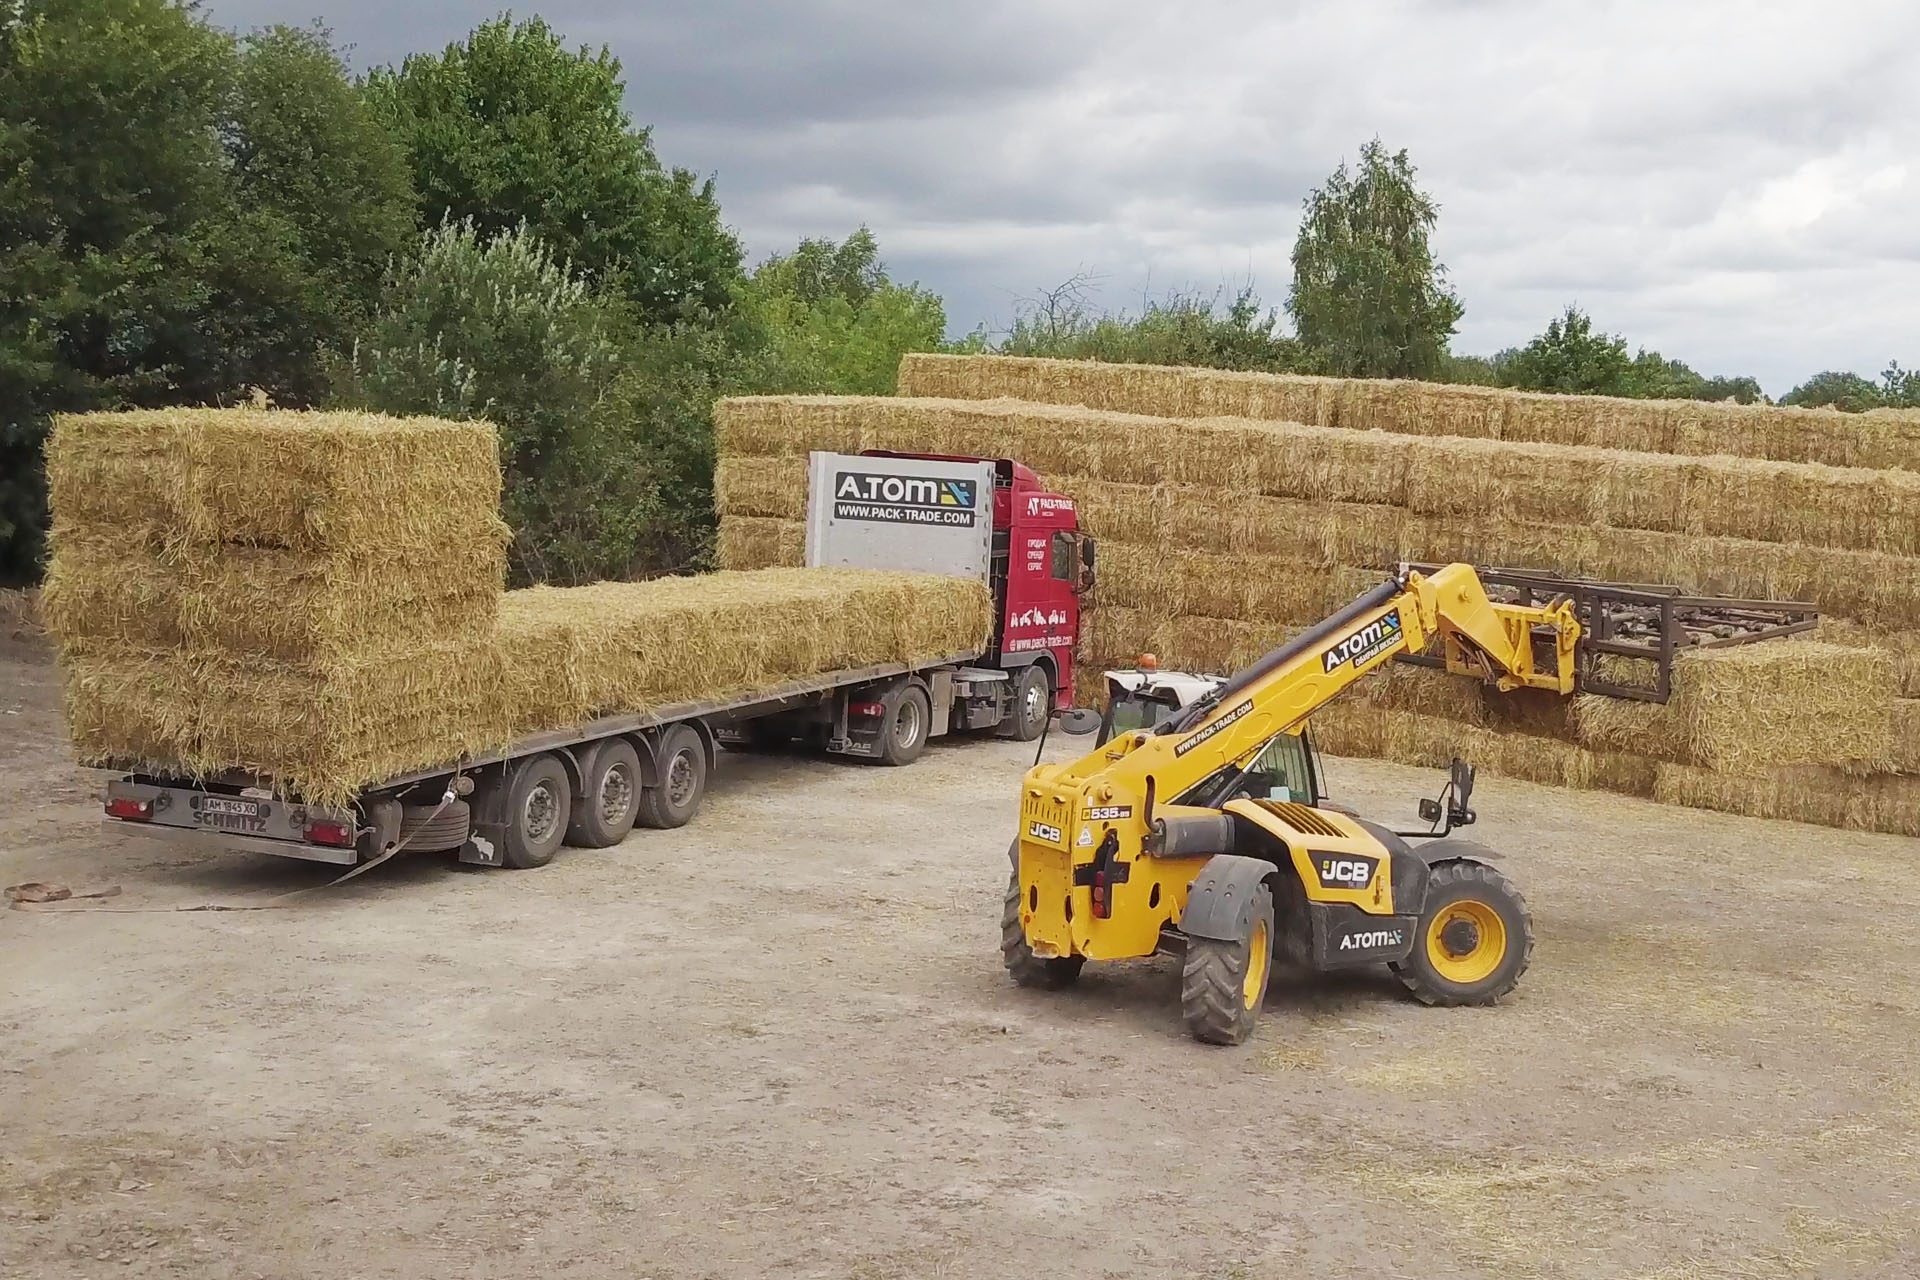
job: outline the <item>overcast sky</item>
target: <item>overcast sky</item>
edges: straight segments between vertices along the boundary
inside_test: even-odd
[[[1522,342],[1571,301],[1607,329],[1712,373],[1755,373],[1774,396],[1825,367],[1877,374],[1889,358],[1920,364],[1920,5],[1910,0],[1594,0],[1333,0],[1236,4],[1058,0],[950,5],[813,0],[777,5],[715,0],[687,6],[600,0],[552,0],[537,9],[573,43],[608,44],[624,63],[629,105],[666,162],[716,176],[725,214],[755,260],[807,237],[872,227],[894,277],[917,280],[946,297],[951,329],[1004,329],[1020,301],[1081,271],[1098,277],[1097,304],[1138,309],[1143,294],[1232,292],[1249,280],[1266,301],[1283,303],[1302,197],[1371,136],[1408,150],[1441,211],[1435,246],[1467,308],[1454,350],[1482,354]],[[459,39],[494,6],[436,0],[211,0],[212,18],[232,27],[323,18],[360,70]]]

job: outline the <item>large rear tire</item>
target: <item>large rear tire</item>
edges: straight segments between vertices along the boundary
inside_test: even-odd
[[[501,852],[504,865],[518,869],[530,869],[548,865],[562,844],[570,821],[571,787],[564,765],[552,754],[540,754],[520,760],[512,769],[507,784],[506,830]]]
[[[1023,988],[1057,990],[1067,987],[1077,980],[1085,961],[1084,956],[1042,957],[1036,955],[1027,941],[1021,918],[1022,890],[1017,867],[1012,872],[1003,907],[1001,947],[1005,967],[1015,983]]]
[[[906,684],[887,700],[887,710],[881,729],[879,763],[890,766],[902,766],[916,761],[925,750],[931,725],[931,703],[927,692],[917,684]]]
[[[1190,1033],[1204,1042],[1236,1046],[1251,1037],[1271,979],[1275,913],[1271,889],[1264,882],[1258,886],[1241,936],[1231,940],[1189,937],[1182,977],[1181,998],[1183,1018]]]
[[[1532,920],[1524,898],[1505,876],[1486,863],[1464,860],[1441,864],[1433,869],[1413,948],[1406,959],[1390,965],[1400,980],[1419,1001],[1432,1006],[1491,1005],[1511,991],[1529,966],[1534,943]]]
[[[641,788],[637,810],[637,822],[650,828],[663,829],[682,827],[697,811],[704,795],[708,771],[706,748],[699,735],[686,723],[671,725],[661,733],[656,750],[657,783]]]
[[[621,737],[603,741],[588,758],[582,795],[575,804],[567,830],[566,843],[582,848],[604,848],[620,844],[636,822],[641,784],[639,757],[631,743]]]

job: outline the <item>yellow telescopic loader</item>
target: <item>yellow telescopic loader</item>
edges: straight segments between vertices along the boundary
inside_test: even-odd
[[[1582,621],[1608,635],[1639,617],[1662,636],[1647,651],[1661,658],[1658,691],[1615,690],[1594,674],[1594,688],[1664,701],[1674,642],[1735,643],[1813,626],[1814,614],[1784,615],[1772,603],[1680,600],[1714,624],[1688,638],[1674,625],[1676,596],[1659,588],[1618,589],[1582,582],[1545,602],[1527,578],[1516,601],[1496,602],[1474,566],[1457,563],[1402,571],[1337,613],[1191,701],[1113,682],[1099,747],[1069,764],[1038,764],[1025,776],[1002,925],[1002,956],[1021,986],[1057,988],[1074,981],[1085,962],[1185,951],[1181,1004],[1188,1030],[1204,1041],[1236,1045],[1252,1034],[1276,954],[1315,970],[1386,962],[1418,999],[1433,1005],[1489,1004],[1511,991],[1529,964],[1534,932],[1525,900],[1481,846],[1450,835],[1472,821],[1473,769],[1456,759],[1446,791],[1420,805],[1430,832],[1401,834],[1326,802],[1305,728],[1308,717],[1350,685],[1403,655],[1443,665],[1507,690],[1525,687],[1572,694],[1587,668]],[[1092,732],[1095,713],[1075,710],[1062,723],[1067,732]],[[1605,652],[1639,652],[1617,637],[1599,642]]]

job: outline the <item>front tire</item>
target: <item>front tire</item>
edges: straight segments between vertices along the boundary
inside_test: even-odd
[[[1182,977],[1181,998],[1183,1018],[1190,1033],[1204,1042],[1233,1046],[1245,1042],[1253,1032],[1271,978],[1275,912],[1271,888],[1264,883],[1258,885],[1240,937],[1230,940],[1189,937]]]
[[[1005,967],[1016,985],[1031,989],[1062,990],[1077,980],[1085,961],[1084,956],[1042,957],[1036,955],[1027,941],[1021,918],[1022,888],[1017,867],[1013,870],[1003,906],[1001,950]]]
[[[1008,735],[1020,741],[1032,741],[1038,738],[1046,727],[1052,711],[1053,685],[1045,668],[1037,662],[1022,669],[1015,683],[1014,702],[1008,724]]]
[[[1403,985],[1422,1003],[1432,1006],[1492,1005],[1513,989],[1529,965],[1535,939],[1530,913],[1522,895],[1503,874],[1487,864],[1466,860],[1435,866],[1430,877],[1427,898],[1410,955],[1391,966]]]

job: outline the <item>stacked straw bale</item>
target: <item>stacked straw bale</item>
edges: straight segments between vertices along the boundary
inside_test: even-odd
[[[1664,794],[1749,812],[1779,792],[1754,788],[1788,770],[1838,780],[1846,801],[1803,809],[1853,825],[1920,835],[1920,782],[1887,773],[1906,762],[1892,693],[1920,697],[1920,457],[1902,453],[1909,470],[1827,466],[1920,438],[1903,419],[1788,415],[1797,430],[1824,430],[1832,447],[1806,461],[1716,455],[1706,446],[1648,454],[1592,445],[1638,429],[1650,445],[1707,441],[1783,452],[1793,433],[1770,418],[1717,406],[1653,406],[1595,398],[1525,397],[1467,389],[987,358],[908,357],[902,389],[984,399],[778,397],[726,400],[716,409],[721,562],[730,566],[798,563],[805,506],[805,455],[811,450],[885,449],[1015,457],[1078,502],[1082,526],[1101,540],[1101,581],[1083,640],[1080,697],[1099,694],[1099,671],[1150,650],[1167,666],[1227,673],[1346,603],[1402,560],[1527,566],[1600,579],[1664,582],[1706,594],[1813,601],[1823,609],[1822,644],[1776,642],[1685,656],[1673,705],[1662,707],[1483,689],[1461,678],[1410,667],[1362,683],[1320,718],[1327,747],[1434,765],[1464,753],[1502,774],[1653,796],[1665,769],[1745,781],[1714,793],[1673,771]]]
[[[516,735],[613,713],[648,711],[690,700],[726,697],[831,671],[895,662],[922,663],[980,652],[992,626],[991,600],[985,584],[964,579],[869,570],[773,568],[570,588],[534,587],[506,594],[499,627],[502,711]]]
[[[493,683],[492,632],[503,580],[507,531],[497,515],[500,475],[494,429],[486,425],[351,414],[182,409],[62,417],[46,451],[54,521],[43,609],[60,649],[70,727],[81,761],[201,774],[231,768],[278,776],[290,790],[316,801],[345,800],[361,782],[495,744],[496,727],[474,713]]]
[[[1350,380],[1189,368],[1060,361],[1017,357],[919,354],[904,357],[897,382],[901,396],[987,400],[1001,398],[1172,417],[1197,418],[1220,416],[1281,420],[1352,429],[1606,447],[1654,454],[1727,455],[1867,468],[1920,470],[1920,412],[1893,409],[1853,415],[1832,410],[1690,401],[1644,401],[1594,396],[1564,396],[1395,380]]]
[[[976,653],[990,631],[991,603],[985,585],[958,579],[852,570],[782,570],[501,593],[507,532],[496,513],[501,481],[493,428],[434,420],[230,409],[62,417],[47,450],[55,520],[43,612],[60,648],[70,729],[82,763],[197,776],[239,769],[314,803],[347,804],[364,786],[598,716],[719,698],[838,669]]]

